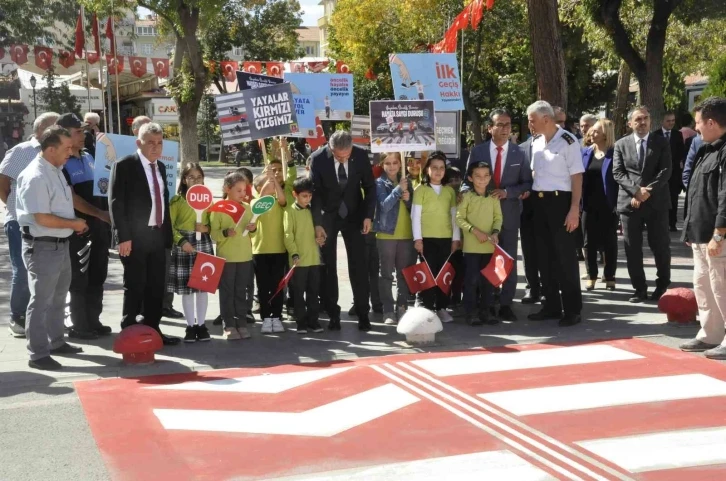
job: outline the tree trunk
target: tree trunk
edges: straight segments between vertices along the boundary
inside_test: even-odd
[[[470,96],[471,92],[471,85],[473,81],[475,73],[477,73],[480,59],[483,39],[481,22],[477,30],[475,40],[475,53],[474,60],[467,78],[462,87],[463,103],[469,119],[472,123],[472,128],[475,145],[482,143],[483,139],[481,125],[482,123],[481,114],[472,101]],[[462,49],[461,56],[465,55],[462,41]],[[462,131],[465,131],[465,125],[461,126]]]
[[[618,80],[615,103],[613,111],[613,117],[615,133],[615,138],[618,139],[625,135],[627,118],[627,99],[628,101],[631,73],[630,68],[626,62],[621,61],[618,76]]]
[[[179,104],[178,99],[177,101],[179,116],[179,128],[181,169],[187,164],[191,162],[199,162],[198,143],[197,120],[198,104],[195,106],[193,102],[188,102]]]
[[[537,94],[538,98],[560,107],[567,111],[567,85],[565,65],[558,14],[558,0],[527,0],[530,32],[535,71],[537,80]]]

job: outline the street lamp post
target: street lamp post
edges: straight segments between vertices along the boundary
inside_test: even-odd
[[[32,75],[30,79],[31,89],[32,87],[33,93],[33,97],[34,115],[34,119],[37,118],[37,112],[36,91],[36,79],[34,75]]]

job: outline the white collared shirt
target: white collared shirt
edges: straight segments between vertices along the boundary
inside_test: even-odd
[[[559,127],[557,131],[548,143],[543,135],[537,135],[532,141],[532,160],[534,180],[532,190],[538,192],[559,191],[572,192],[571,176],[584,173],[580,144],[574,135]]]
[[[638,152],[640,147],[639,143],[641,140],[644,142],[643,147],[646,152],[647,150],[649,135],[649,133],[644,137],[641,139],[634,131],[633,136],[636,148],[636,152]]]
[[[490,155],[492,171],[492,176],[497,167],[496,168],[497,151],[497,147],[494,142],[490,142]],[[508,150],[509,142],[506,142],[502,147],[501,160],[502,158],[502,164],[500,172],[503,173],[506,162]]]
[[[664,128],[662,128],[662,130],[664,137],[669,138],[670,135],[672,135],[672,130],[667,130]]]
[[[349,164],[350,160],[349,158],[346,162],[340,163],[334,156],[335,173],[336,177],[338,177],[339,167],[342,164],[344,168],[346,173],[346,178],[349,178],[348,172],[349,174]]]
[[[155,172],[159,185],[161,197],[161,206],[156,205],[153,179],[152,177],[151,162],[142,154],[140,150],[136,150],[139,156],[146,176],[152,202],[152,206],[148,223],[149,226],[156,226],[156,209],[161,207],[161,218],[164,219],[164,189],[165,181],[161,175],[158,165],[159,161],[155,161]]]

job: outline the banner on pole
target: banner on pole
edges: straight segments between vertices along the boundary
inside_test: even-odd
[[[315,113],[321,120],[339,120],[350,121],[353,116],[354,105],[353,98],[353,76],[349,74],[309,74],[291,73],[285,72],[285,81],[291,82],[293,94],[309,95],[313,97]]]
[[[370,118],[371,152],[395,152],[416,150],[425,151],[436,150],[434,102],[429,100],[403,101],[393,100],[370,101]]]
[[[464,109],[461,84],[457,62],[455,54],[442,54],[426,53],[424,54],[390,54],[389,61],[395,97],[400,100],[415,99],[424,100],[422,99],[433,100],[437,111],[456,111]]]
[[[314,100],[312,96],[304,95],[299,95],[293,94],[293,97],[298,124],[298,132],[290,134],[293,137],[300,137],[304,138],[316,136],[316,117],[314,109]]]
[[[240,71],[235,72],[238,80],[239,90],[245,90],[254,89],[276,85],[283,83],[283,79],[266,75],[256,74]]]
[[[460,116],[459,112],[445,112],[435,111],[436,123],[435,133],[437,150],[441,150],[449,158],[459,158],[460,152],[461,133],[460,124]]]

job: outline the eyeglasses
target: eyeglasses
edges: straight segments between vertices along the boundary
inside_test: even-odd
[[[201,176],[187,176],[186,179],[188,182],[192,182],[203,181],[205,177]]]

